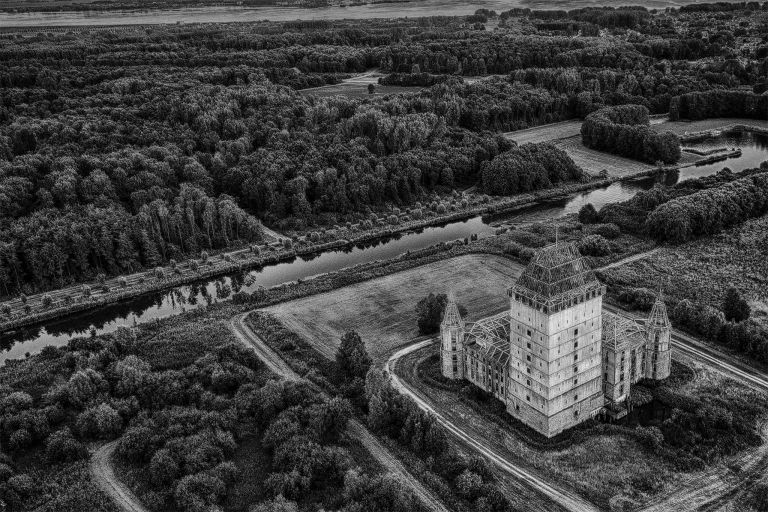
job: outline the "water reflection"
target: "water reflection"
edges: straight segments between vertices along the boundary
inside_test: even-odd
[[[308,254],[278,264],[238,272],[161,292],[150,294],[69,317],[57,322],[4,334],[0,338],[0,364],[6,359],[22,357],[26,352],[36,352],[46,345],[64,345],[71,336],[87,335],[92,326],[99,333],[114,332],[119,326],[131,326],[229,299],[239,291],[252,292],[260,286],[269,287],[368,262],[392,258],[407,251],[417,250],[441,242],[466,238],[471,235],[494,232],[498,223],[524,224],[543,221],[576,212],[585,204],[591,203],[598,209],[608,203],[625,200],[642,190],[647,190],[659,182],[670,185],[682,180],[712,174],[727,166],[736,171],[757,166],[768,157],[768,137],[746,133],[706,142],[696,147],[739,147],[742,151],[742,157],[703,166],[686,168],[657,178],[650,177],[615,183],[609,186],[568,197],[518,209],[498,216],[478,217],[395,235],[388,239],[377,239],[359,243],[329,252]]]

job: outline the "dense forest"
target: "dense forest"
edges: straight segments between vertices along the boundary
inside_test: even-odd
[[[640,105],[653,114],[673,109],[687,116],[691,97],[755,86],[766,79],[768,48],[758,22],[750,22],[751,11],[714,10],[706,24],[698,12],[600,8],[569,11],[479,11],[475,16],[372,20],[363,25],[348,21],[308,21],[148,27],[101,31],[1,33],[0,60],[0,295],[27,293],[93,278],[99,274],[115,275],[235,245],[263,241],[261,222],[279,229],[300,230],[358,221],[370,213],[412,205],[438,195],[490,182],[482,177],[523,155],[500,133],[585,116],[610,106]],[[363,94],[315,95],[298,90],[338,82],[353,74],[377,68],[386,75],[381,82],[411,88],[392,95]],[[579,175],[572,170],[542,179],[521,165],[505,173],[519,185],[485,187],[493,193],[514,193],[548,186]],[[661,150],[629,155],[646,160],[673,160],[665,145]],[[497,17],[499,30],[479,30],[488,19]]]

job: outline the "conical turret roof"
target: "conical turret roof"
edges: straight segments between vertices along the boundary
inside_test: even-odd
[[[442,321],[442,325],[447,327],[450,326],[457,326],[464,327],[464,322],[460,314],[453,291],[448,293],[448,299]]]
[[[664,303],[662,292],[660,291],[652,308],[646,325],[650,327],[655,327],[665,329],[671,328],[671,323],[669,319],[665,301]]]

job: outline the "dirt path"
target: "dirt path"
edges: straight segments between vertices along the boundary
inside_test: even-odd
[[[638,260],[647,258],[659,251],[661,249],[658,247],[653,249],[635,254],[621,259],[617,261],[596,269],[601,271],[606,270],[624,265]]]
[[[91,456],[90,465],[90,469],[96,483],[107,495],[111,497],[117,506],[124,512],[149,512],[127,486],[116,477],[111,463],[111,459],[117,445],[117,441],[113,441],[98,448]]]
[[[428,339],[399,350],[391,356],[385,365],[385,369],[390,376],[394,387],[403,394],[411,398],[419,407],[433,415],[437,421],[462,443],[490,461],[502,470],[549,500],[558,505],[560,509],[571,511],[600,511],[598,507],[570,491],[556,485],[532,471],[516,463],[486,435],[481,432],[476,431],[471,418],[466,419],[452,413],[441,405],[437,405],[428,397],[399,377],[395,371],[398,361],[405,356],[433,344],[434,340]],[[527,503],[529,510],[547,510],[551,508],[534,496],[529,496]]]
[[[449,512],[447,508],[409,472],[395,456],[383,445],[357,420],[351,419],[348,426],[349,433],[358,440],[377,461],[412,491],[422,502],[429,509],[436,512]],[[230,326],[237,338],[248,347],[254,349],[258,357],[275,373],[289,380],[301,380],[300,376],[289,367],[287,363],[255,334],[245,322],[248,313],[244,313],[231,319]]]

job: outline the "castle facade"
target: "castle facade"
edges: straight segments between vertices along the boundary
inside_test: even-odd
[[[671,368],[670,334],[671,327],[663,301],[658,297],[644,326],[631,319],[604,310],[602,304],[605,286],[601,284],[572,243],[557,243],[539,250],[513,286],[508,291],[510,306],[508,311],[468,324],[461,318],[454,296],[450,296],[442,321],[440,357],[443,376],[452,379],[465,379],[502,400],[510,414],[546,437],[552,437],[602,412],[618,418],[626,414],[631,385],[642,379],[663,379],[669,376]]]

